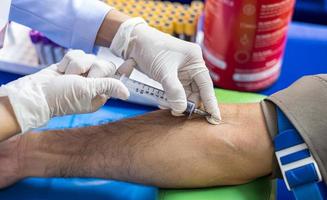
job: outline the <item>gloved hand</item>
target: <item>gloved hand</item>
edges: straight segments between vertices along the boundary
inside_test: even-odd
[[[161,83],[165,91],[173,115],[179,115],[185,111],[187,104],[187,99],[194,102],[198,105],[202,101],[205,110],[212,115],[213,118],[209,119],[209,122],[213,120],[217,121],[221,119],[220,112],[218,107],[216,98],[214,93],[213,84],[203,59],[201,49],[199,45],[181,40],[159,31],[149,26],[140,18],[132,18],[123,23],[118,30],[111,44],[110,48],[116,55],[121,57],[131,64],[130,60],[134,60],[134,67],[141,71],[153,79]]]
[[[76,75],[83,75],[90,78],[111,77],[115,75],[117,68],[115,64],[98,58],[95,55],[91,54],[87,54],[80,50],[72,50],[65,54],[65,55],[63,59],[57,64],[58,68],[58,71],[65,74]]]
[[[57,71],[57,65],[53,65],[32,75],[26,76],[1,87],[1,93],[8,96],[19,124],[22,132],[25,132],[33,128],[39,127],[45,124],[51,117],[77,113],[84,113],[93,112],[100,108],[105,103],[109,97],[114,97],[122,99],[127,99],[129,96],[129,91],[120,81],[112,78],[87,78],[76,75],[64,75]],[[109,69],[116,67],[105,61],[97,61],[94,63],[86,63],[92,65],[99,69],[105,68],[106,70],[102,76],[113,76],[112,71],[116,71]]]

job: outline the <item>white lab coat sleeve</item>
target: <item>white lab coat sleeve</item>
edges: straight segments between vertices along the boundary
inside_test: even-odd
[[[39,31],[58,44],[68,48],[79,49],[83,50],[88,53],[92,52],[94,45],[97,33],[106,15],[111,9],[111,7],[97,0],[12,0],[9,21],[14,21]]]

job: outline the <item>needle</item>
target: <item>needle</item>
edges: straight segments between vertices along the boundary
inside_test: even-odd
[[[202,110],[198,109],[194,109],[193,113],[197,114],[204,117],[206,116],[210,116],[210,114]]]

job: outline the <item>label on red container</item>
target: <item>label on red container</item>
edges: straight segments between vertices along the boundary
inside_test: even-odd
[[[293,0],[207,0],[205,10],[204,33],[203,54],[210,71],[215,84],[224,88],[253,91],[262,89],[272,84],[277,78],[279,74],[286,39],[287,27],[291,17],[295,1]]]

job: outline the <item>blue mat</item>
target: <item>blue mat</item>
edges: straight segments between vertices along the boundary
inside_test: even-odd
[[[71,178],[67,179],[63,178],[29,178],[15,184],[15,185],[4,190],[0,190],[0,199],[3,200],[46,200],[87,200],[91,199],[98,200],[155,200],[157,196],[157,188],[123,182],[106,180],[89,178]]]
[[[6,189],[0,191],[0,199],[11,200],[21,199],[32,200],[48,200],[67,199],[82,200],[86,199],[109,200],[152,200],[156,199],[158,190],[154,187],[130,183],[111,180],[87,178],[27,178]],[[38,130],[59,129],[96,125],[110,122],[142,114],[154,110],[154,108],[138,106],[117,100],[110,100],[105,106],[98,111],[91,114],[73,115],[54,118],[45,126]]]

